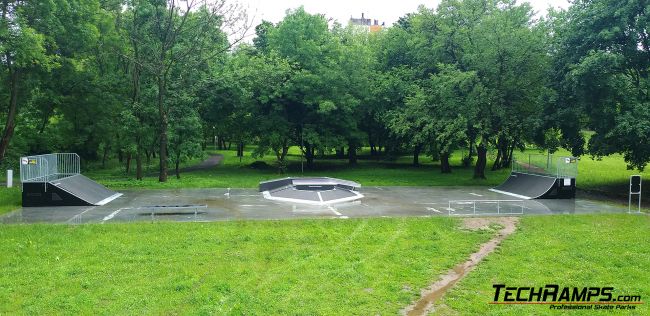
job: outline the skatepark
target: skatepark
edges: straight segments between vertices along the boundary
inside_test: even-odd
[[[545,214],[620,213],[627,212],[627,207],[585,199],[515,200],[508,196],[479,188],[367,187],[362,189],[364,197],[362,201],[326,206],[321,206],[266,200],[256,189],[199,189],[122,191],[123,195],[107,205],[97,206],[25,207],[0,218],[1,223],[36,223],[40,222],[76,224],[83,223],[101,223],[147,221],[172,221],[195,222],[237,220],[266,220],[312,218],[404,217],[453,216],[496,216]]]
[[[536,164],[534,156],[528,156],[528,161],[513,161],[513,171],[503,184],[491,189],[478,187],[364,187],[356,182],[332,178],[285,178],[261,182],[258,189],[231,188],[157,190],[127,190],[117,193],[80,174],[78,158],[74,153],[22,157],[21,176],[23,187],[23,208],[0,217],[1,223],[36,223],[40,222],[77,224],[90,223],[151,221],[180,221],[269,220],[309,218],[338,218],[343,219],[364,217],[495,216],[600,213],[627,213],[627,208],[619,205],[575,197],[575,188],[577,173],[577,161],[570,157],[544,158],[546,162]]]

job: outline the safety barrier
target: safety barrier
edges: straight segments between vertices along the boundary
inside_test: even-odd
[[[21,157],[20,166],[20,173],[21,183],[47,182],[80,174],[80,157],[74,153],[55,153],[51,154]]]

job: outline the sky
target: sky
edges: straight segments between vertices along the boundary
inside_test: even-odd
[[[284,16],[287,9],[292,9],[304,5],[306,11],[310,13],[323,13],[328,17],[335,19],[345,25],[351,16],[358,18],[364,13],[366,18],[377,19],[380,23],[385,22],[387,26],[391,25],[406,13],[415,12],[420,4],[424,4],[426,7],[435,8],[440,2],[440,0],[399,0],[395,1],[369,0],[275,0],[271,1],[259,0],[237,0],[243,5],[248,7],[249,16],[253,18],[253,26],[257,25],[262,19],[270,21],[274,23],[281,21]],[[565,8],[569,5],[568,0],[528,0],[539,15],[544,15],[548,7]],[[524,0],[517,0],[520,2]]]

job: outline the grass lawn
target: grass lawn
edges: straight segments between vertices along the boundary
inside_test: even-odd
[[[510,170],[487,171],[488,180],[473,180],[473,167],[465,168],[461,167],[461,156],[460,152],[452,157],[451,162],[454,168],[452,174],[440,174],[438,162],[424,156],[420,157],[421,163],[419,167],[411,166],[411,156],[404,156],[390,161],[382,160],[360,159],[356,166],[348,165],[347,159],[337,159],[330,157],[323,159],[317,159],[313,170],[305,169],[304,176],[326,176],[337,177],[357,181],[366,186],[490,186],[500,184],[507,176]],[[251,158],[251,151],[246,151],[243,158],[236,157],[236,151],[223,150],[217,152],[224,155],[224,159],[218,167],[210,170],[181,174],[181,180],[170,175],[168,183],[158,183],[157,176],[150,176],[141,181],[136,181],[132,172],[128,176],[124,172],[124,168],[120,166],[108,169],[89,171],[87,175],[112,188],[159,188],[208,187],[233,187],[238,188],[257,187],[260,181],[288,176],[301,176],[300,156],[297,148],[292,147],[288,158],[289,166],[287,174],[280,175],[275,167],[275,159],[272,155],[257,159]],[[267,164],[257,168],[250,167],[257,160],[262,161]]]
[[[493,232],[472,232],[459,229],[457,220],[450,218],[397,218],[389,219],[270,221],[202,223],[147,223],[68,226],[64,225],[5,225],[0,231],[0,314],[188,314],[346,314],[395,314],[413,300],[422,288],[438,275],[462,260],[492,236]]]
[[[224,155],[224,159],[220,165],[214,169],[181,174],[181,179],[176,179],[171,169],[168,183],[158,183],[155,173],[157,169],[155,162],[149,167],[150,173],[143,181],[135,181],[134,170],[126,174],[123,166],[112,160],[108,169],[99,169],[97,164],[92,165],[92,170],[88,171],[87,175],[114,189],[131,188],[155,188],[244,187],[256,187],[260,181],[286,176],[328,176],[344,178],[360,182],[363,186],[495,186],[502,182],[509,174],[509,168],[496,171],[490,171],[493,155],[488,156],[487,180],[473,180],[473,167],[465,168],[461,166],[462,151],[457,152],[450,158],[454,173],[442,175],[439,171],[439,162],[425,156],[421,156],[419,168],[411,165],[412,156],[401,156],[391,160],[379,159],[364,159],[365,152],[360,153],[361,158],[356,166],[349,166],[346,159],[336,159],[331,156],[317,159],[313,170],[306,169],[301,174],[300,156],[298,148],[292,146],[288,158],[289,167],[287,173],[283,175],[277,173],[273,155],[256,159],[251,157],[252,148],[248,148],[243,158],[236,157],[234,150],[209,151]],[[582,189],[603,191],[626,196],[629,176],[633,174],[640,174],[650,179],[650,169],[643,172],[628,170],[621,155],[612,155],[599,160],[586,156],[582,156],[578,165],[579,171],[578,186]],[[545,154],[537,150],[530,149],[517,155],[538,154]],[[250,165],[257,161],[263,161],[266,165],[255,168]],[[182,164],[188,166],[198,163],[201,159],[195,159]],[[570,155],[567,151],[561,150],[555,155]]]
[[[4,187],[0,187],[0,215],[11,211],[15,209],[20,207],[21,203],[21,194],[20,187],[8,188]]]
[[[442,315],[539,315],[544,314],[557,315],[558,311],[550,310],[548,306],[528,305],[491,305],[487,303],[493,300],[494,294],[493,284],[505,284],[509,286],[543,286],[547,283],[573,287],[610,286],[614,287],[613,295],[640,295],[645,303],[629,315],[647,315],[650,311],[648,304],[650,296],[650,226],[650,216],[610,215],[567,215],[565,216],[529,216],[521,218],[518,231],[503,242],[499,250],[492,254],[453,289],[446,296],[435,310]],[[584,312],[581,314],[592,314],[594,311]]]

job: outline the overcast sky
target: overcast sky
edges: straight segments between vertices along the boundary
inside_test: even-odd
[[[440,2],[440,0],[402,0],[392,1],[370,0],[263,0],[239,0],[239,2],[248,7],[249,15],[255,17],[253,25],[257,25],[263,19],[276,23],[283,18],[287,9],[292,9],[303,5],[308,13],[323,13],[327,16],[335,19],[345,25],[351,16],[360,17],[362,12],[365,13],[365,17],[379,20],[381,25],[382,21],[391,26],[398,18],[410,12],[415,12],[421,3],[428,7],[435,8]],[[528,0],[539,14],[543,15],[549,6],[556,7],[565,8],[569,5],[568,0]],[[517,0],[520,2],[524,0]]]

